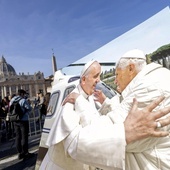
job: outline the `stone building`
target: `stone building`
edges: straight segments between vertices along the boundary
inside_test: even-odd
[[[43,92],[41,93],[45,94],[47,93],[47,89],[51,87],[52,77],[52,76],[47,78],[47,79],[44,78],[44,74],[41,72],[34,73],[34,75],[26,75],[23,73],[19,73],[19,75],[18,76],[15,70],[11,65],[7,63],[4,57],[2,56],[0,59],[0,95],[1,99],[8,95],[17,94],[18,89],[23,89],[28,93],[30,98],[36,97],[36,94],[39,92]]]

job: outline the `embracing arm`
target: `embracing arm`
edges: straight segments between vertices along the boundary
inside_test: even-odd
[[[92,124],[87,126],[83,128],[81,126],[77,126],[70,134],[65,140],[64,145],[66,150],[69,154],[73,158],[83,162],[94,166],[103,168],[108,166],[116,168],[120,168],[124,167],[125,151],[126,142],[129,143],[151,136],[154,137],[161,137],[166,136],[170,133],[162,131],[157,131],[156,126],[156,120],[170,112],[170,107],[165,108],[158,111],[152,114],[152,110],[163,100],[163,96],[157,100],[153,102],[142,110],[138,110],[137,105],[137,101],[135,100],[132,108],[124,123],[117,124],[113,124],[109,117],[105,116],[100,117]],[[161,121],[162,126],[166,126],[166,125],[170,124],[170,117]],[[71,141],[70,145],[67,145],[67,141]]]
[[[69,155],[75,159],[90,165],[104,169],[110,167],[120,169],[118,168],[123,169],[124,165],[125,155],[125,146],[126,146],[124,126],[122,122],[122,124],[113,124],[109,117],[105,116],[100,116],[96,121],[89,125],[84,127],[85,128],[78,127],[68,136],[64,143],[65,148]],[[68,147],[67,142],[67,141],[71,141],[72,140],[71,144]],[[75,131],[77,131],[76,135]]]
[[[124,130],[124,125],[123,123],[119,124],[113,124],[113,123],[109,117],[105,116],[98,116],[94,117],[91,121],[87,121],[87,118],[92,116],[94,114],[90,108],[90,106],[87,106],[85,101],[81,100],[81,96],[77,97],[75,93],[69,96],[71,100],[71,103],[75,102],[75,111],[79,113],[80,116],[85,114],[84,120],[86,120],[86,126],[80,126],[82,125],[77,126],[64,141],[64,145],[65,149],[69,154],[69,155],[75,159],[85,163],[96,167],[105,168],[108,166],[113,167],[120,167],[120,168],[124,167],[125,152],[125,148],[126,144]],[[76,96],[76,100],[72,99]],[[68,97],[67,99],[66,98],[67,102],[69,101]]]

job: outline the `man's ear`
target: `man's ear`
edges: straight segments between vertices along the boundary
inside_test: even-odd
[[[87,77],[83,76],[82,75],[81,82],[84,84],[86,78]]]
[[[129,76],[133,79],[137,74],[137,72],[135,64],[134,65],[133,63],[129,65]]]
[[[134,64],[130,64],[129,67],[129,71],[134,72],[135,68],[135,65]]]

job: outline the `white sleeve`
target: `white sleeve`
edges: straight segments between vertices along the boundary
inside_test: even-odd
[[[83,127],[90,123],[97,117],[99,116],[98,111],[92,107],[86,99],[80,95],[77,99],[76,101],[76,105],[78,105],[76,110],[74,109],[74,105],[69,103],[65,104],[65,106],[61,107],[61,109],[59,113],[59,117],[57,118],[56,118],[50,131],[49,137],[48,138],[46,144],[48,146],[56,144],[60,142],[65,138],[75,129],[81,124]]]
[[[62,141],[65,137],[69,135],[71,131],[79,125],[80,117],[74,110],[74,106],[72,104],[68,103],[66,105],[60,108],[59,115],[57,118],[55,118],[54,122],[50,131],[49,135],[47,139],[46,145],[49,146],[56,144]]]
[[[169,148],[170,142],[169,137],[161,137],[157,138],[153,137],[148,137],[148,138],[136,141],[127,145],[126,148],[126,152],[133,153],[140,153],[146,151],[146,150],[154,148],[157,145],[161,145],[162,150],[164,148],[166,149],[168,146]],[[164,131],[169,131],[170,127],[170,125],[167,126],[159,129],[159,130]]]
[[[124,125],[123,123],[117,124],[113,124],[109,117],[105,116],[101,116],[97,119],[91,124],[83,128],[80,126],[73,130],[67,138],[65,139],[64,144],[65,149],[72,158],[93,166],[101,168],[106,168],[107,170],[109,166],[112,169],[117,170],[124,169],[125,165],[125,149],[126,143],[125,138]]]
[[[110,99],[108,98],[107,97],[101,106],[101,109],[100,107],[99,112],[103,115],[105,115],[115,109],[120,103],[120,96],[119,95],[116,95]]]
[[[75,111],[80,117],[80,122],[79,122],[83,127],[89,124],[92,124],[90,123],[96,119],[96,118],[100,116],[100,115],[96,108],[95,107],[94,100],[93,103],[91,103],[84,98],[84,97],[80,95],[76,100],[75,105]]]

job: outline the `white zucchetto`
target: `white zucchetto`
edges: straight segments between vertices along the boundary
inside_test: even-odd
[[[80,77],[82,77],[90,66],[97,60],[92,60],[88,62],[84,65],[84,66],[81,72]]]
[[[128,58],[126,59],[130,58],[128,59],[133,58],[131,59],[135,58],[133,59],[137,58],[135,59],[141,59],[146,60],[146,56],[145,56],[144,52],[138,49],[134,49],[129,51],[128,51],[120,58]]]

